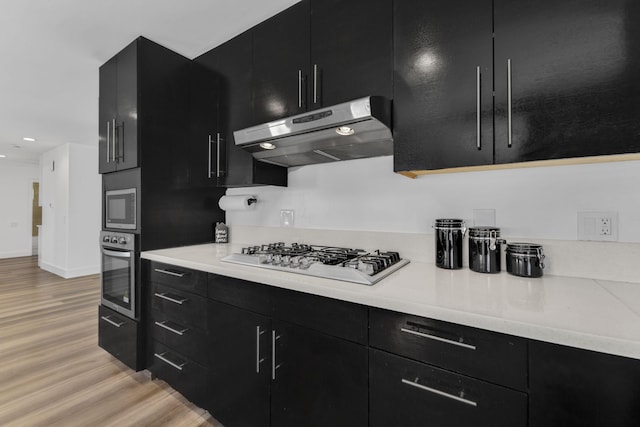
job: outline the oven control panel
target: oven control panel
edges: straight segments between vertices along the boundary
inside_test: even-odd
[[[124,250],[136,251],[136,235],[131,233],[126,233],[107,231],[101,231],[100,236],[100,243],[102,247],[112,248]]]

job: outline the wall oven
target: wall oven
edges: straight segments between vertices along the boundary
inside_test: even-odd
[[[129,233],[102,231],[100,236],[101,250],[101,304],[132,319],[137,319],[138,313],[138,301],[140,288],[138,271],[139,259],[139,251],[137,239],[137,235]]]
[[[136,188],[128,188],[124,189],[110,190],[105,191],[105,228],[110,229],[116,229],[135,230],[137,227],[137,193]]]

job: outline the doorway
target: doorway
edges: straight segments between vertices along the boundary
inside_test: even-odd
[[[39,228],[42,224],[42,208],[39,204],[39,182],[33,182],[33,187],[32,195],[33,193],[32,206],[32,255],[37,255],[39,246],[39,236],[40,232]]]

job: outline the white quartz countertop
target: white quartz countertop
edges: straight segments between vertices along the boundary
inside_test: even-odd
[[[369,286],[222,262],[220,258],[240,250],[240,246],[219,244],[200,245],[142,252],[142,258],[279,287],[406,313],[548,342],[640,359],[640,284],[569,277],[551,276],[535,279],[520,278],[504,272],[497,274],[479,274],[466,268],[461,270],[445,270],[428,263],[412,262],[373,286]]]

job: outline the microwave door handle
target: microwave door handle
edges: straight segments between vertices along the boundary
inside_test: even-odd
[[[103,254],[114,257],[123,258],[131,258],[131,252],[111,251],[113,250],[106,249],[102,249]]]

